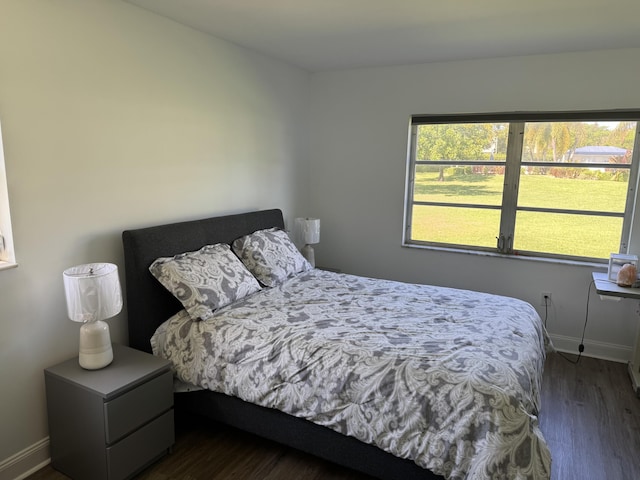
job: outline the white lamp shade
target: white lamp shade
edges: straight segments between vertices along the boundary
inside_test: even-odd
[[[295,218],[295,226],[298,237],[301,243],[308,244],[317,244],[320,240],[320,219],[314,218]]]
[[[93,322],[113,317],[121,311],[122,305],[122,295],[119,280],[117,266],[109,263],[93,263],[72,267],[64,271],[63,275],[68,315],[71,320],[78,322]]]

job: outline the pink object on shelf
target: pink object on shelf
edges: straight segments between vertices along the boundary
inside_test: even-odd
[[[624,264],[620,269],[617,275],[617,285],[623,287],[629,287],[633,286],[636,280],[637,273],[637,269],[635,265],[631,264]]]

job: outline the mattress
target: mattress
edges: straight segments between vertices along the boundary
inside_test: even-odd
[[[207,321],[194,321],[182,310],[162,324],[152,339],[155,353],[171,361],[176,376],[181,382],[232,396],[305,419],[370,444],[450,479],[549,479],[551,456],[538,425],[541,381],[546,351],[552,347],[538,314],[531,305],[518,299],[464,290],[359,277],[314,269],[300,274],[272,288],[266,288],[216,311]]]

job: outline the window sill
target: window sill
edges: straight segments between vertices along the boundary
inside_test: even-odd
[[[513,260],[523,260],[544,263],[568,265],[593,268],[608,268],[608,260],[602,260],[602,262],[582,261],[558,258],[537,257],[528,255],[504,254],[494,252],[474,250],[460,248],[444,247],[429,245],[420,245],[403,243],[401,247],[460,254],[492,257]]]
[[[15,268],[19,265],[18,264],[14,262],[4,261],[0,261],[0,271],[2,270],[6,270],[10,269]]]

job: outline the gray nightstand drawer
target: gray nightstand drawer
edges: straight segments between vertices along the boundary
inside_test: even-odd
[[[107,456],[108,479],[124,479],[143,468],[168,450],[174,444],[174,425],[173,410],[170,410],[149,424],[144,426],[119,442],[106,449]]]
[[[171,408],[173,404],[173,379],[171,371],[167,371],[161,375],[104,404],[105,432],[105,443],[110,444],[117,441],[138,427]]]

